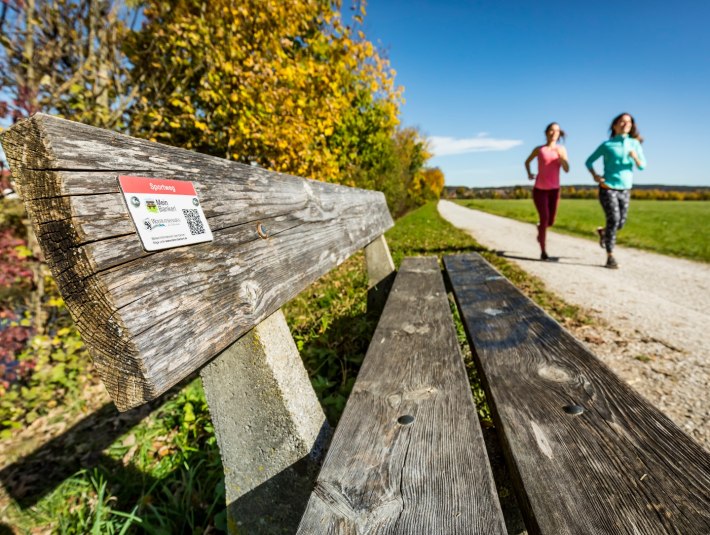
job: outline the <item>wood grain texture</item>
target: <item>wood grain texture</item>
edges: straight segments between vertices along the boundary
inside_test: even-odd
[[[502,534],[506,532],[470,388],[460,352],[446,292],[436,258],[406,258],[398,274],[343,415],[336,432],[298,532],[304,534],[469,534]],[[398,423],[400,417],[414,417],[411,423]]]
[[[299,178],[130,137],[41,114],[16,125],[3,135],[3,145],[48,263],[68,308],[93,356],[106,388],[121,411],[154,398],[201,366],[323,274],[393,226],[383,194]],[[193,181],[214,237],[213,242],[148,253],[144,251],[122,198],[116,177],[122,174]],[[258,237],[256,223],[264,224],[269,234],[268,240]]]
[[[529,532],[548,534],[710,534],[710,454],[614,374],[585,347],[520,292],[477,254],[444,257],[444,262],[484,384],[497,428],[501,433],[508,462],[517,484]],[[570,415],[572,405],[584,408],[582,414]]]

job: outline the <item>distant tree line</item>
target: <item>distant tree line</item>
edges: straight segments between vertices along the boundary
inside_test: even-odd
[[[652,186],[638,185],[631,190],[632,199],[661,200],[706,201],[710,200],[710,188],[702,187],[697,188],[678,186]],[[532,198],[532,186],[517,186],[494,188],[470,188],[459,186],[447,186],[442,193],[443,198],[456,199],[525,199]],[[596,199],[598,195],[598,186],[579,185],[577,186],[561,186],[561,198],[580,199]]]
[[[399,125],[402,88],[395,85],[395,73],[388,61],[364,35],[365,0],[355,0],[345,17],[339,0],[84,0],[0,0],[0,116],[16,121],[39,111],[149,139],[274,170],[321,180],[383,191],[393,213],[399,214],[430,199],[438,198],[443,187],[442,171],[426,167],[431,155],[419,130]]]

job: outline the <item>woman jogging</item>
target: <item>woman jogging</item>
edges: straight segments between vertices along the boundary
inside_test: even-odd
[[[599,199],[606,217],[606,226],[597,228],[601,247],[606,249],[607,255],[606,268],[617,269],[618,264],[613,255],[617,232],[623,227],[627,219],[633,175],[634,163],[639,170],[645,169],[646,162],[641,145],[642,140],[632,116],[623,112],[612,121],[610,129],[610,139],[600,145],[584,163],[599,186]],[[603,157],[604,167],[604,176],[596,174],[593,165],[599,157]]]
[[[561,130],[559,124],[552,122],[545,128],[546,144],[541,146],[535,147],[525,162],[525,166],[529,180],[536,180],[533,189],[533,199],[539,216],[538,231],[537,239],[541,249],[541,260],[548,260],[549,256],[546,251],[546,229],[554,224],[560,195],[560,166],[566,172],[570,171],[567,154],[565,147],[556,145],[558,140],[565,137],[565,133]],[[536,157],[538,170],[537,175],[532,174],[530,170],[530,164]]]

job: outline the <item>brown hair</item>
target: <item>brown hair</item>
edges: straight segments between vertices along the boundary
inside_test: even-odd
[[[559,123],[555,122],[551,122],[551,123],[547,125],[544,131],[545,135],[547,132],[553,125],[558,125],[559,127]],[[565,132],[560,128],[560,134],[559,138],[563,141],[565,140],[565,136],[566,136]]]
[[[629,133],[629,137],[636,138],[639,142],[643,143],[643,138],[640,134],[636,126],[635,120],[631,114],[624,112],[615,117],[612,121],[610,127],[610,139],[615,136],[614,130],[614,126],[622,117],[626,115],[630,117],[632,125],[631,129]]]

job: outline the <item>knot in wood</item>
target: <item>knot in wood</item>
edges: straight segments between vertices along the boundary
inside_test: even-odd
[[[546,365],[542,365],[538,370],[538,375],[542,378],[550,381],[562,383],[569,382],[571,379],[571,375],[565,370],[561,368],[554,366]]]

